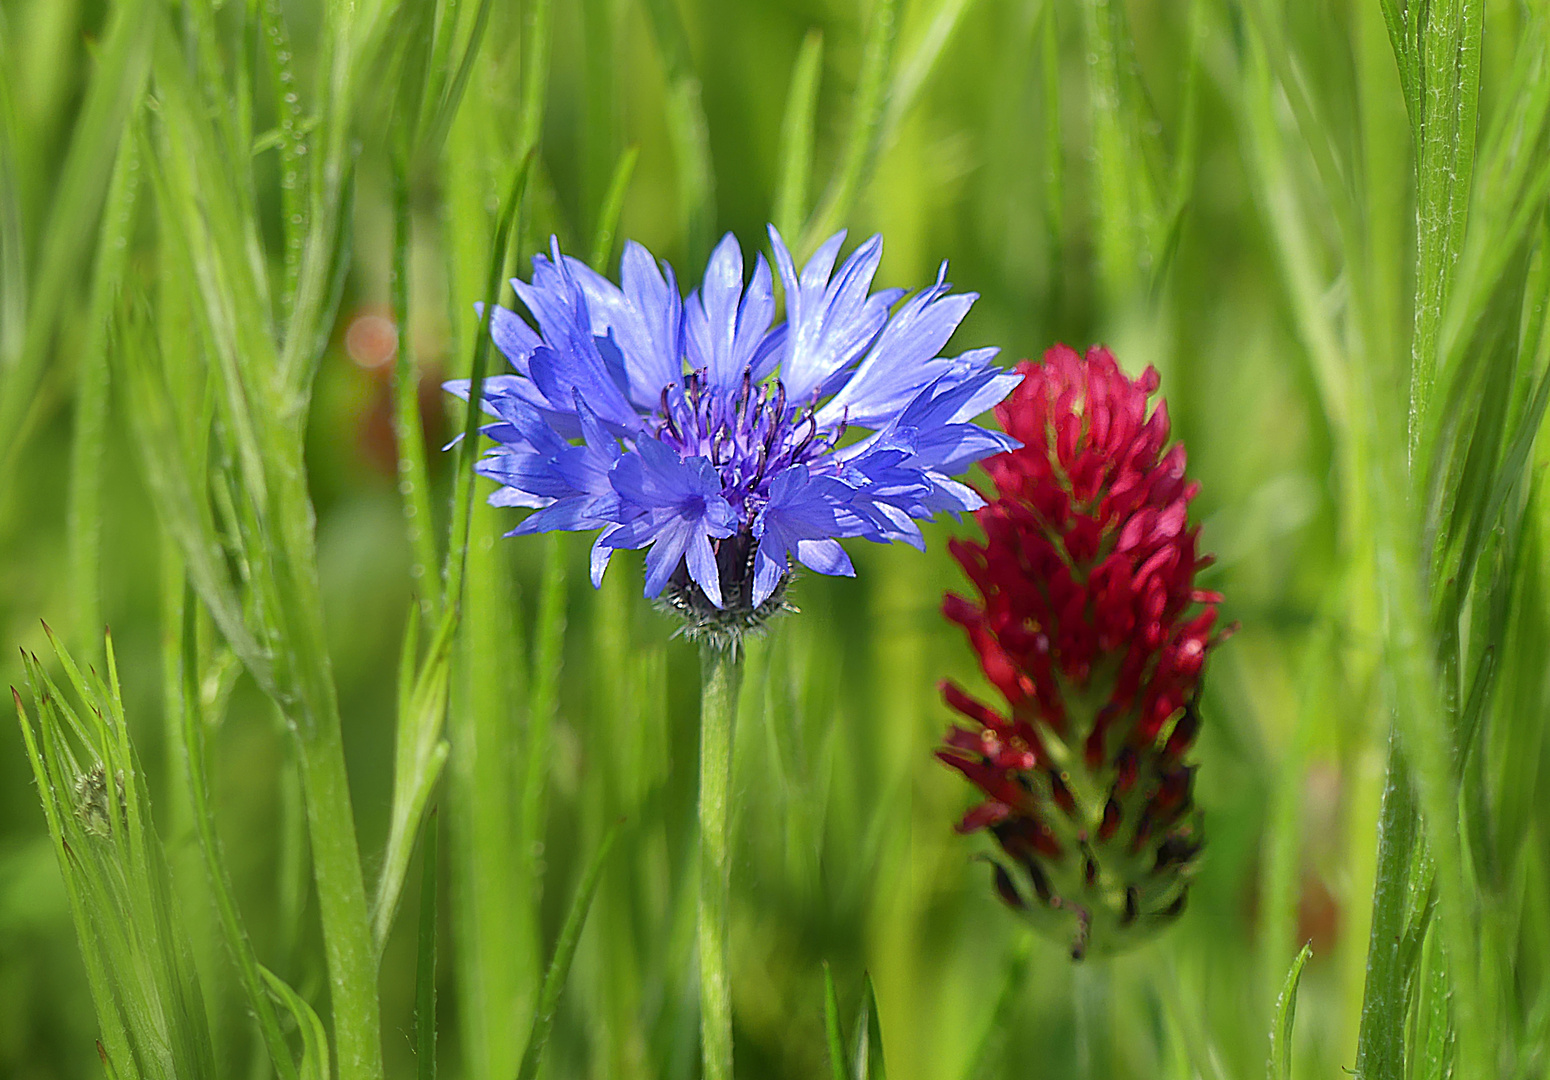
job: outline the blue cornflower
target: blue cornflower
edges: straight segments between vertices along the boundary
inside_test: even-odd
[[[768,230],[785,298],[784,321],[777,323],[772,270],[761,254],[747,283],[742,252],[730,233],[715,247],[700,288],[683,300],[671,267],[632,241],[625,248],[618,287],[551,243],[551,254],[534,256],[532,281],[511,281],[538,328],[503,307],[491,313],[492,338],[515,371],[484,380],[483,409],[497,419],[482,430],[496,442],[475,468],[502,486],[489,498],[494,505],[536,508],[509,536],[557,530],[600,530],[592,549],[592,580],[596,586],[614,550],[646,548],[646,596],[662,597],[705,629],[745,630],[779,605],[792,559],[822,574],[854,574],[840,537],[924,544],[915,521],[984,505],[975,490],[951,478],[977,460],[1021,444],[970,421],[1006,396],[1022,377],[993,366],[994,348],[975,349],[951,358],[938,355],[975,300],[975,294],[949,295],[944,262],[935,282],[905,301],[903,289],[869,291],[881,257],[882,239],[874,235],[834,271],[844,232],[823,243],[799,274],[779,233]],[[466,401],[469,381],[445,384]]]

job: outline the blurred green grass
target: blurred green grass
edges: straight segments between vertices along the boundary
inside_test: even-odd
[[[1157,365],[1176,434],[1188,445],[1205,548],[1221,556],[1207,579],[1241,629],[1211,662],[1198,759],[1209,846],[1184,920],[1155,944],[1113,963],[1108,974],[1114,1076],[1249,1077],[1263,1070],[1276,994],[1298,945],[1313,940],[1297,1013],[1294,1076],[1326,1076],[1355,1063],[1375,874],[1374,840],[1388,735],[1382,624],[1367,547],[1373,528],[1351,435],[1364,423],[1354,370],[1321,353],[1316,320],[1329,319],[1394,416],[1404,415],[1415,224],[1404,98],[1377,3],[923,0],[901,6],[895,63],[922,62],[914,99],[886,103],[874,169],[843,225],[886,235],[882,284],[920,284],[948,257],[952,282],[982,295],[952,346],[1001,345],[1009,362],[1060,341],[1109,343],[1129,371]],[[938,679],[980,680],[960,633],[937,614],[943,590],[962,587],[945,545],[965,524],[929,527],[927,552],[856,547],[856,580],[798,579],[792,615],[751,651],[734,754],[733,966],[738,1075],[809,1078],[825,1070],[822,962],[831,963],[846,1017],[873,976],[890,1072],[896,1079],[1076,1074],[1073,972],[1060,947],[1026,937],[951,826],[970,795],[930,754],[947,721]],[[472,886],[448,863],[440,974],[443,1075],[485,1077],[520,1051],[536,973],[589,855],[616,816],[628,817],[585,931],[544,1070],[552,1077],[692,1077],[698,1062],[690,949],[697,679],[694,654],[640,598],[639,561],[618,558],[600,592],[587,586],[585,539],[562,539],[564,642],[545,766],[548,814],[507,827],[511,861],[543,872],[539,926],[511,931],[515,953],[482,956],[494,1005],[471,1006]],[[822,31],[809,208],[847,162],[872,4],[850,0],[585,0],[555,5],[541,143],[518,244],[522,263],[554,231],[568,252],[588,251],[619,155],[639,148],[618,228],[696,278],[708,236],[729,229],[756,245],[782,185],[781,132],[793,64],[809,31]],[[328,641],[368,882],[389,835],[398,647],[416,583],[396,483],[386,356],[346,340],[363,318],[392,312],[393,134],[370,79],[358,103],[349,277],[318,375],[305,443]],[[165,541],[139,469],[122,385],[112,390],[101,469],[100,565],[88,581],[68,562],[72,440],[90,367],[89,252],[70,260],[59,328],[36,385],[3,382],[14,459],[0,483],[0,642],[42,652],[41,616],[90,649],[90,609],[113,626],[128,713],[175,866],[194,841],[174,830],[162,713]],[[497,4],[442,162],[411,177],[410,341],[427,379],[465,369],[495,205],[523,144],[529,6]],[[0,724],[0,1076],[96,1076],[96,1022],[17,729]],[[211,741],[211,782],[222,843],[256,950],[322,1008],[327,996],[315,898],[293,946],[279,907],[287,743],[270,702],[243,676]],[[2,0],[9,170],[31,280],[112,5],[84,0]],[[510,513],[475,512],[469,620],[500,675],[455,697],[444,817],[457,858],[463,716],[494,703],[476,762],[517,787],[532,719],[520,703],[543,672],[533,658],[549,562],[543,541],[499,539]],[[1529,856],[1503,895],[1524,956],[1550,939],[1541,772],[1545,682],[1525,657],[1486,758]],[[226,1075],[263,1074],[244,1006],[209,912],[190,916]],[[1374,238],[1367,265],[1352,265],[1295,104],[1277,83],[1279,57],[1297,74]],[[388,1075],[411,1073],[415,956],[413,895],[387,944],[380,983]],[[1488,7],[1483,116],[1507,100],[1502,73],[1545,32],[1526,5]],[[1545,1067],[1543,960],[1516,968],[1514,1050]],[[697,81],[715,204],[697,205],[673,95]],[[252,155],[257,217],[275,281],[284,239],[274,150]],[[427,396],[430,481],[439,525],[456,458],[434,452],[459,421]],[[318,8],[288,4],[299,85],[318,79]],[[154,279],[151,228],[142,220],[129,246],[130,281]],[[1367,279],[1376,297],[1355,336],[1339,321]],[[1525,559],[1543,558],[1546,525],[1536,492]],[[533,882],[511,869],[482,909]],[[23,683],[11,651],[0,654],[0,681]],[[686,42],[662,48],[676,14]],[[1311,244],[1298,266],[1288,227]],[[112,161],[87,162],[104,186]],[[261,100],[254,130],[276,122]]]

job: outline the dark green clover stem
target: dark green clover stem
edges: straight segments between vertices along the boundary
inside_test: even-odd
[[[730,1080],[732,1073],[732,1025],[728,960],[728,933],[730,900],[729,797],[733,724],[742,672],[741,659],[734,652],[703,643],[701,647],[702,685],[699,809],[700,834],[698,932],[703,1070],[704,1080]]]

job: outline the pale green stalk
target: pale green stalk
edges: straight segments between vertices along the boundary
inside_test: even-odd
[[[709,133],[702,98],[702,84],[693,67],[688,38],[673,0],[644,0],[658,49],[662,56],[667,82],[666,121],[676,163],[679,206],[686,233],[689,265],[699,265],[709,252],[716,214],[714,173],[709,146]]]
[[[404,161],[395,159],[393,200],[394,242],[391,276],[394,322],[397,329],[397,347],[393,376],[394,433],[397,450],[397,475],[412,555],[411,574],[423,617],[433,621],[442,608],[435,573],[438,561],[434,519],[431,508],[430,486],[419,402],[420,375],[414,354],[410,306],[410,254],[412,243],[412,218],[409,202],[409,178]]]
[[[1072,997],[1077,1063],[1077,1076],[1083,1080],[1105,1080],[1112,1075],[1112,1044],[1114,1029],[1111,1019],[1111,1003],[1112,981],[1106,963],[1102,961],[1081,961],[1072,963]]]
[[[108,337],[114,305],[118,300],[126,270],[139,182],[138,149],[132,136],[120,141],[106,200],[77,382],[78,391],[72,438],[67,534],[69,541],[69,576],[74,594],[74,631],[78,649],[96,638],[101,623],[101,503],[103,454],[107,425],[109,390]]]
[[[788,241],[795,241],[806,217],[815,133],[815,116],[823,51],[823,35],[816,27],[806,35],[793,68],[780,134],[778,183],[773,210],[773,223]]]
[[[899,12],[898,0],[876,0],[871,8],[850,124],[835,173],[801,237],[801,252],[810,252],[847,221],[870,178],[880,149],[886,102],[891,82]]]
[[[708,1080],[730,1080],[733,1071],[732,1012],[729,967],[730,876],[730,799],[732,736],[742,671],[741,659],[731,651],[703,643],[700,650],[702,687],[700,726],[698,815],[700,838],[698,862],[698,933],[703,1076]]]

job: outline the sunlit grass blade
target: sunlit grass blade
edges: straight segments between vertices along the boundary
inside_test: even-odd
[[[290,1012],[300,1032],[303,1050],[299,1076],[300,1080],[330,1080],[332,1074],[327,1033],[315,1010],[283,980],[266,968],[261,968],[260,972],[274,997]]]
[[[437,1080],[437,1045],[436,986],[439,870],[438,851],[439,822],[436,810],[432,809],[423,831],[419,929],[417,943],[415,1032],[418,1080]]]
[[[73,593],[74,635],[78,645],[94,639],[99,629],[101,578],[100,568],[102,517],[101,493],[103,460],[109,402],[109,352],[115,305],[119,302],[127,266],[139,184],[138,147],[132,132],[120,142],[105,204],[81,358],[75,415],[72,433],[70,494],[67,512],[70,578]]]
[[[639,155],[639,147],[633,144],[622,153],[612,175],[599,212],[598,221],[589,259],[589,265],[600,273],[606,273],[616,244],[616,236],[624,202]]]
[[[110,642],[107,646],[109,681],[105,682],[93,671],[86,678],[50,632],[51,644],[89,721],[82,715],[47,675],[35,656],[23,656],[39,720],[35,727],[12,690],[73,915],[103,1033],[105,1051],[120,1075],[191,1078],[214,1075],[215,1052],[206,1018],[201,987],[190,958],[190,946],[175,907],[161,844],[155,835],[142,773],[127,730]]]
[[[825,1026],[826,1037],[832,1080],[850,1080],[836,989],[830,965],[825,961],[823,965]]]
[[[283,277],[280,292],[280,317],[288,320],[292,310],[299,281],[302,252],[309,221],[309,175],[306,165],[306,121],[296,79],[291,36],[279,0],[259,0],[257,5],[259,28],[277,113],[277,139],[283,247]]]
[[[1291,1080],[1291,1040],[1295,1017],[1298,988],[1304,967],[1312,955],[1311,945],[1304,944],[1289,970],[1276,1006],[1276,1018],[1270,1034],[1270,1053],[1267,1070],[1267,1080]]]
[[[21,424],[32,404],[37,381],[45,365],[57,323],[81,269],[85,253],[96,231],[100,205],[111,176],[101,163],[111,160],[133,110],[137,107],[147,77],[153,33],[158,21],[151,13],[149,0],[132,0],[113,9],[100,53],[97,71],[88,84],[81,115],[73,130],[69,149],[38,244],[40,262],[29,291],[27,317],[9,326],[20,326],[23,337],[14,359],[0,366],[0,486],[13,474]],[[19,238],[5,242],[14,258],[19,258]],[[7,302],[15,304],[22,294],[13,290]]]
[[[644,0],[667,80],[666,122],[676,164],[679,211],[683,219],[689,265],[698,265],[708,254],[715,225],[715,176],[710,152],[708,127],[702,97],[702,83],[693,66],[688,39],[674,0]]]
[[[17,127],[10,85],[10,49],[4,21],[0,19],[0,385],[5,385],[12,369],[20,360],[25,331],[28,284],[17,153],[12,134]]]
[[[1088,55],[1098,214],[1097,271],[1111,305],[1120,305],[1150,266],[1153,254],[1149,243],[1158,215],[1158,199],[1148,163],[1139,142],[1140,124],[1135,114],[1137,107],[1122,72],[1127,44],[1123,11],[1109,0],[1085,0],[1082,6]]]
[[[800,245],[803,255],[812,251],[848,219],[872,172],[880,147],[887,93],[891,82],[899,13],[897,0],[876,0],[871,7],[848,129],[833,176],[801,237]]]
[[[537,612],[533,633],[533,661],[527,708],[527,728],[523,746],[524,763],[520,785],[519,846],[523,882],[528,890],[527,901],[532,907],[528,921],[537,928],[542,882],[542,847],[548,821],[548,793],[552,758],[551,733],[558,707],[566,624],[567,572],[564,541],[553,533],[544,538]]]
[[[442,736],[447,705],[453,635],[457,622],[454,612],[444,614],[411,686],[401,672],[395,750],[394,785],[389,832],[373,908],[373,938],[378,955],[385,945],[395,917],[416,834],[420,832],[423,815],[450,752],[450,746]],[[406,645],[399,663],[414,671],[413,643],[415,635],[413,630],[406,630]],[[411,614],[409,625],[413,627],[417,618]]]
[[[864,976],[862,997],[854,1027],[850,1054],[851,1080],[886,1080],[881,1024],[872,980],[869,973]]]
[[[202,714],[200,681],[201,667],[195,627],[195,598],[190,587],[183,603],[182,666],[182,718],[178,758],[210,890],[216,907],[226,946],[237,967],[249,1007],[253,1011],[275,1072],[283,1080],[297,1080],[297,1072],[260,970],[260,965],[239,910],[217,832],[206,777],[204,732],[208,724]]]
[[[462,102],[487,26],[492,5],[491,0],[480,0],[455,70],[449,80],[447,74],[458,22],[458,0],[450,0],[439,24],[431,68],[432,87],[422,100],[422,114],[418,125],[419,133],[416,143],[416,154],[426,160],[433,160],[440,153],[457,111]]]
[[[555,946],[534,1014],[526,1048],[516,1080],[536,1080],[560,1000],[569,976],[576,949],[609,853],[619,833],[619,825],[615,824],[609,829],[591,860],[573,898]]]
[[[461,602],[474,489],[474,464],[477,459],[481,410],[481,392],[486,375],[491,342],[489,326],[500,292],[515,220],[526,190],[534,156],[530,151],[518,162],[503,202],[491,246],[480,321],[476,330],[470,366],[470,390],[461,425],[461,442],[453,501],[451,536],[443,572],[445,605],[455,609]]]
[[[931,77],[958,28],[972,8],[976,0],[939,0],[924,29],[897,67],[888,94],[881,123],[880,144],[884,149],[890,144],[899,127],[920,99]]]
[[[179,545],[189,574],[225,638],[261,687],[274,693],[275,683],[268,651],[262,648],[246,624],[242,603],[221,561],[221,547],[207,504],[201,498],[197,479],[189,474],[181,454],[166,451],[180,445],[179,425],[171,410],[173,398],[159,368],[158,348],[147,326],[144,311],[137,308],[119,322],[116,350],[122,383],[127,389],[127,414],[135,433],[141,468],[163,526]]]
[[[977,1080],[1002,1073],[1006,1070],[1005,1045],[1013,1029],[1013,1015],[1022,998],[1030,972],[1030,957],[1032,953],[1032,935],[1023,935],[1009,951],[1005,963],[1005,973],[993,1007],[985,1017],[982,1029],[962,1074],[963,1080]]]
[[[394,250],[391,269],[392,304],[397,337],[393,377],[394,421],[398,483],[413,560],[410,571],[423,617],[434,618],[441,608],[436,569],[439,564],[420,406],[420,375],[414,352],[414,330],[411,320],[410,248],[413,242],[408,173],[402,157],[395,157],[393,168]]]
[[[778,154],[777,187],[771,219],[784,237],[796,238],[807,215],[815,136],[815,118],[823,54],[823,36],[819,28],[808,30],[793,67],[782,121]]]

